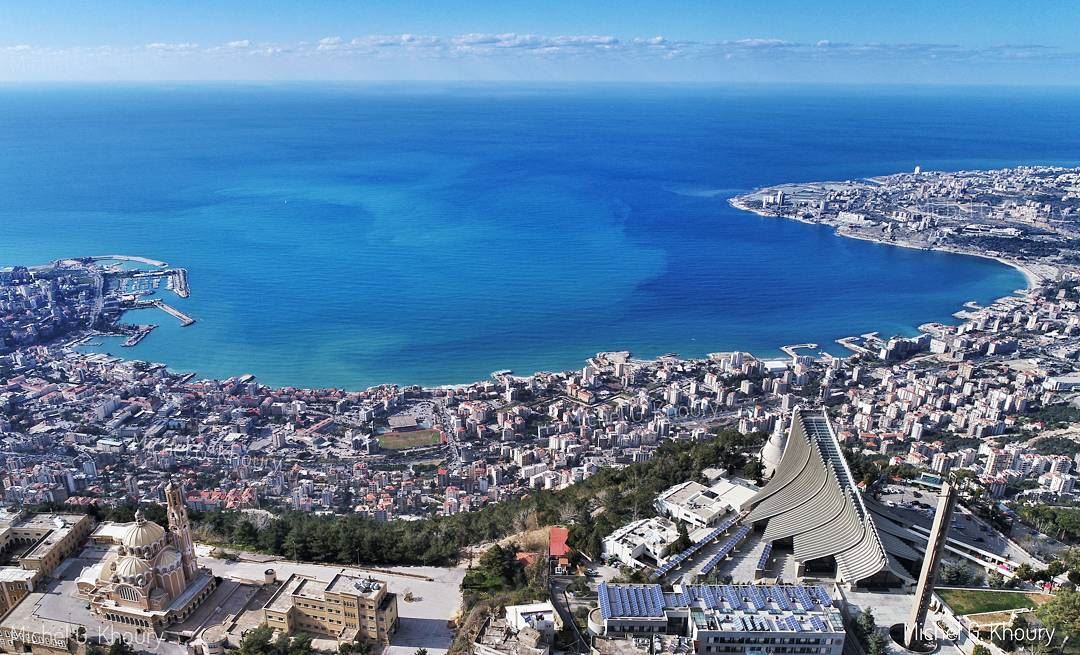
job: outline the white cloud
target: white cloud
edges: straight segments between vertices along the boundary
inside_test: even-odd
[[[317,49],[322,51],[333,50],[338,50],[344,41],[341,36],[330,36],[322,38],[318,41]]]
[[[1080,51],[1033,44],[996,44],[977,48],[944,43],[856,43],[822,39],[799,42],[762,35],[728,40],[683,40],[661,35],[622,38],[600,34],[539,35],[530,33],[502,32],[439,36],[408,33],[347,36],[329,35],[314,41],[270,42],[242,38],[206,48],[192,42],[153,42],[138,46],[91,46],[69,47],[20,44],[0,45],[0,65],[10,62],[0,74],[16,80],[40,61],[39,71],[62,70],[79,60],[106,80],[118,70],[139,70],[141,56],[146,71],[166,70],[166,78],[178,71],[221,77],[234,71],[241,78],[253,72],[272,76],[285,69],[289,78],[303,79],[307,76],[348,79],[374,69],[366,64],[379,62],[378,70],[397,70],[420,76],[430,71],[459,75],[471,65],[484,72],[510,70],[515,66],[529,66],[531,61],[542,61],[545,75],[552,71],[576,71],[578,63],[593,65],[599,70],[646,71],[649,78],[685,77],[686,65],[673,61],[696,62],[698,67],[719,64],[710,70],[739,72],[743,64],[816,66],[821,70],[840,70],[844,64],[871,64],[887,71],[908,66],[982,66],[993,72],[995,64],[1025,65],[1030,71],[1051,63],[1066,68],[1080,61]],[[261,70],[253,59],[273,57],[290,65]],[[440,69],[439,60],[456,62]],[[174,59],[180,63],[170,68],[163,65]],[[401,63],[398,68],[383,65]]]
[[[145,45],[147,50],[162,52],[191,52],[199,49],[199,45],[195,43],[173,43],[156,42]]]

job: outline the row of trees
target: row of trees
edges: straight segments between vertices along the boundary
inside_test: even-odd
[[[744,452],[763,443],[764,434],[743,435],[735,431],[721,431],[700,442],[668,442],[661,445],[650,460],[618,469],[606,468],[582,482],[560,491],[532,491],[516,499],[506,500],[469,513],[411,521],[381,522],[357,516],[328,516],[297,512],[285,513],[260,526],[240,512],[218,511],[191,517],[204,537],[217,543],[242,547],[298,560],[343,564],[394,565],[447,565],[457,562],[463,547],[496,540],[539,525],[570,524],[572,545],[591,556],[599,556],[602,538],[630,520],[655,515],[654,500],[659,491],[684,480],[699,478],[706,467],[729,466],[740,470],[747,462]]]
[[[239,647],[235,652],[239,655],[327,655],[327,651],[316,650],[312,644],[312,637],[305,633],[286,634],[276,635],[273,629],[264,624],[246,632]],[[340,644],[336,655],[366,655],[372,651],[371,644],[365,641]],[[428,655],[428,651],[422,647],[414,650],[414,655]],[[126,653],[114,653],[110,651],[107,655],[134,655]]]
[[[1080,542],[1080,506],[1057,506],[1041,504],[1016,504],[1015,511],[1024,521],[1034,526],[1041,532],[1054,536],[1060,540],[1072,543]]]

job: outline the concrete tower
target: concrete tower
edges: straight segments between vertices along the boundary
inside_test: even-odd
[[[188,582],[195,577],[197,570],[196,558],[191,533],[190,526],[182,491],[179,486],[170,481],[165,489],[169,527],[175,548],[180,552],[185,578]]]
[[[760,453],[763,466],[763,475],[764,479],[770,479],[773,475],[782,458],[783,453],[786,447],[788,436],[788,432],[785,428],[784,421],[777,421],[776,426]]]
[[[947,539],[958,497],[958,491],[948,482],[943,485],[935,517],[925,553],[922,567],[916,590],[915,601],[909,618],[904,628],[904,645],[910,649],[916,649],[923,640],[923,626],[925,622],[929,604],[934,588],[934,582]]]

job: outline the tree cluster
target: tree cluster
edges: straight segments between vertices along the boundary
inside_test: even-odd
[[[275,630],[264,624],[247,632],[244,636],[237,652],[238,655],[315,655],[319,652],[312,647],[312,637],[302,633],[294,635],[286,634],[275,635]]]
[[[877,630],[875,618],[870,608],[864,608],[856,618],[853,627],[854,636],[859,641],[867,655],[883,655],[886,651],[886,642],[884,636]]]
[[[284,513],[260,528],[238,511],[207,512],[195,524],[205,537],[221,545],[232,545],[298,560],[342,564],[385,565],[447,565],[455,563],[464,547],[494,541],[531,527],[559,524],[570,524],[570,545],[597,558],[602,538],[630,520],[653,516],[656,512],[653,501],[658,492],[676,483],[699,478],[705,468],[721,466],[742,467],[746,461],[745,452],[762,444],[764,435],[724,431],[700,442],[667,442],[658,447],[650,460],[618,469],[606,468],[580,483],[559,491],[542,490],[527,492],[517,499],[508,499],[468,513],[427,518],[417,521],[378,521],[358,516],[328,516],[297,512]]]
[[[1053,536],[1062,541],[1073,543],[1080,542],[1080,507],[1074,506],[1061,506],[1041,504],[1017,504],[1014,509],[1021,519],[1034,526],[1043,533]]]
[[[970,568],[963,563],[955,562],[946,562],[941,567],[938,574],[938,580],[943,584],[951,586],[963,586],[972,584],[976,582],[978,578],[976,573]]]

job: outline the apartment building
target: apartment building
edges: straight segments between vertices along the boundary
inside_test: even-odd
[[[389,592],[385,582],[368,578],[338,574],[327,583],[308,576],[295,574],[290,576],[263,608],[266,625],[283,632],[303,631],[335,638],[342,643],[360,640],[388,644],[398,625],[397,596]]]

